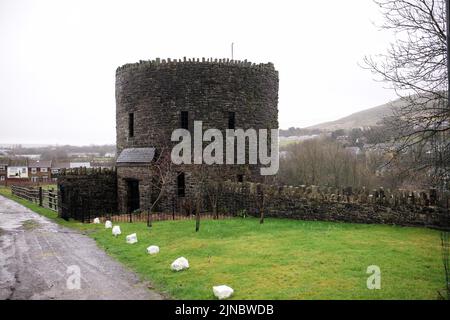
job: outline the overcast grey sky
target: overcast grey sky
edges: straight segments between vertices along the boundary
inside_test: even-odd
[[[386,50],[391,36],[378,30],[372,23],[382,19],[377,7],[371,0],[271,1],[166,1],[110,1],[58,0],[52,1],[0,0],[0,143],[31,143],[86,144],[115,143],[115,110],[114,87],[116,67],[126,63],[156,58],[208,57],[229,58],[231,41],[235,43],[235,58],[257,62],[273,62],[280,74],[279,119],[281,129],[296,126],[303,127],[338,118],[395,99],[395,94],[372,79],[372,75],[358,66],[365,54],[375,54]]]

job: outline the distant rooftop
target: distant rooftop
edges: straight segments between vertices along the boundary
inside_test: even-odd
[[[69,169],[70,167],[70,162],[59,162],[53,161],[52,164],[52,169]]]
[[[28,167],[33,168],[50,168],[52,165],[52,161],[50,160],[29,160],[28,165]]]
[[[91,167],[90,162],[70,162],[70,168],[78,168],[82,167],[89,168]]]
[[[27,159],[11,159],[9,165],[9,167],[15,167],[13,166],[22,167],[27,167],[28,165],[28,163]]]

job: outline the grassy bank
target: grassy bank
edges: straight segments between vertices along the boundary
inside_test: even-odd
[[[440,246],[439,233],[430,229],[375,225],[269,219],[261,226],[255,218],[201,221],[201,232],[195,233],[195,221],[175,221],[155,222],[151,231],[142,223],[121,223],[122,235],[117,238],[112,237],[110,228],[106,231],[102,225],[83,225],[77,222],[67,222],[58,218],[55,213],[18,199],[22,204],[66,226],[84,230],[108,253],[154,284],[155,288],[177,299],[212,299],[212,285],[227,284],[235,289],[234,299],[436,299],[438,290],[442,288],[444,281],[440,257]],[[381,290],[367,290],[366,282],[369,275],[365,272],[370,264],[381,267]],[[181,256],[187,257],[191,269],[177,273],[170,270],[171,261]],[[146,252],[146,247],[153,244],[160,246],[160,253],[151,257]],[[125,243],[125,235],[136,232],[139,242],[132,245]],[[6,190],[0,190],[0,194],[5,194]]]
[[[89,224],[83,224],[75,220],[67,221],[63,219],[59,218],[56,212],[46,208],[41,207],[37,204],[28,201],[12,195],[10,188],[0,186],[0,195],[2,195],[21,204],[26,207],[56,222],[61,225],[68,227],[74,228],[80,230],[88,230],[92,228]]]

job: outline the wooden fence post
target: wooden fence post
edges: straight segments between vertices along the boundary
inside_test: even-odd
[[[200,204],[200,200],[197,199],[196,204],[196,227],[195,231],[198,232],[200,227],[200,208],[201,210]]]
[[[174,221],[175,219],[175,199],[172,195],[172,217]]]
[[[52,210],[53,206],[52,199],[52,191],[54,190],[49,188],[47,193],[48,203],[48,208]]]
[[[42,207],[43,205],[43,196],[42,187],[39,187],[39,194],[38,192],[39,200],[39,206]]]

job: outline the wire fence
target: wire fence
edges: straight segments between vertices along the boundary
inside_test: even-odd
[[[148,212],[142,212],[140,213],[118,214],[104,215],[100,215],[96,217],[92,215],[84,222],[93,222],[94,218],[99,218],[102,223],[108,220],[112,222],[147,222],[149,218]],[[189,215],[178,213],[152,213],[150,219],[153,222],[157,221],[180,220],[195,220],[197,215],[193,214],[189,214]],[[200,213],[200,219],[217,219],[219,220],[232,218],[234,216],[230,214],[221,214],[215,215],[211,213]]]
[[[58,212],[58,196],[57,191],[53,188],[45,189],[41,187],[29,187],[13,185],[12,184],[11,189],[13,195],[31,202],[48,209]],[[107,220],[118,223],[129,222],[146,222],[149,220],[149,216],[147,212],[131,213],[122,214],[100,213],[96,214],[87,208],[83,208],[77,218],[84,223],[92,223],[95,218],[99,218],[103,223]],[[195,220],[197,215],[175,212],[171,213],[152,213],[150,217],[150,221],[186,220]],[[234,214],[223,214],[225,213],[214,214],[213,213],[200,213],[200,219],[225,219],[232,218]]]

